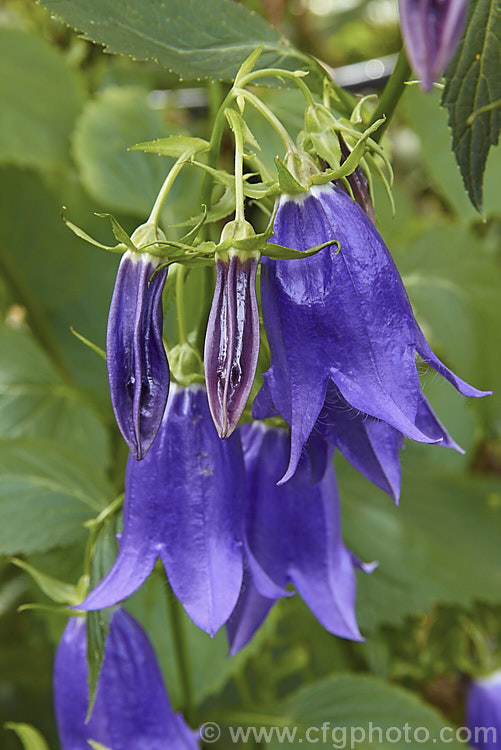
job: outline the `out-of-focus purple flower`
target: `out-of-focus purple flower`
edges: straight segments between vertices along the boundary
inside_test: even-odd
[[[469,689],[466,708],[466,723],[472,734],[470,745],[480,750],[498,750],[501,746],[501,669],[484,678],[474,680]]]
[[[241,427],[247,478],[247,505],[245,513],[246,572],[238,604],[227,625],[231,652],[236,652],[248,642],[278,598],[287,594],[286,587],[291,583],[316,617],[327,630],[339,636],[361,641],[355,614],[356,581],[354,569],[361,565],[343,543],[341,535],[339,501],[334,470],[330,462],[322,462],[325,472],[317,483],[312,483],[312,457],[305,453],[294,477],[284,485],[276,485],[288,463],[288,440],[286,430],[266,427],[261,423],[255,422]]]
[[[78,608],[89,610],[100,609],[114,604],[132,594],[144,581],[151,572],[157,559],[161,558],[173,591],[195,623],[212,635],[227,621],[237,601],[242,579],[242,505],[245,489],[245,475],[239,433],[224,441],[219,439],[210,416],[205,388],[196,384],[185,388],[172,385],[163,421],[156,439],[145,459],[139,463],[129,458],[126,474],[124,513],[124,529],[117,558],[111,570]]]
[[[122,257],[116,279],[108,320],[106,351],[111,400],[118,426],[135,460],[143,459],[155,438],[161,423],[169,391],[169,369],[162,338],[163,319],[162,304],[162,293],[166,277],[166,270],[161,270],[150,280],[153,273],[160,263],[159,259],[147,253],[135,253],[128,250]]]
[[[261,286],[263,318],[271,350],[271,367],[265,375],[265,383],[253,406],[253,415],[259,419],[279,412],[291,427],[291,457],[283,482],[293,476],[304,446],[329,400],[328,385],[337,408],[329,410],[328,418],[349,427],[352,434],[335,438],[336,445],[347,454],[357,452],[359,462],[366,463],[357,444],[364,443],[363,451],[372,451],[384,431],[388,446],[379,450],[379,459],[385,452],[390,465],[387,470],[393,477],[385,489],[396,496],[396,462],[401,439],[383,427],[367,421],[367,416],[384,422],[402,435],[421,442],[455,445],[435,416],[422,394],[416,363],[416,353],[465,395],[475,397],[486,395],[460,379],[434,355],[416,321],[399,273],[382,239],[362,208],[337,186],[314,187],[300,197],[282,196],[275,219],[274,241],[299,250],[334,239],[340,242],[339,252],[327,247],[314,256],[297,261],[263,259]],[[375,482],[368,467],[364,472]]]
[[[408,57],[414,71],[420,78],[422,87],[426,92],[430,90],[434,81],[443,74],[448,63],[452,59],[463,30],[467,11],[468,0],[399,0],[400,22],[402,35]]]
[[[173,713],[155,654],[146,634],[136,621],[124,610],[118,609],[112,614],[94,706],[90,720],[86,722],[88,706],[88,672],[86,650],[86,622],[84,617],[74,617],[69,620],[57,649],[54,668],[54,699],[57,727],[62,750],[89,750],[88,739],[99,743],[112,750],[130,750],[134,748],[147,750],[196,750],[199,746],[192,731],[185,722],[181,714]]]
[[[245,408],[255,375],[259,350],[259,317],[255,286],[258,261],[257,255],[230,253],[228,258],[216,259],[217,281],[206,333],[204,362],[209,404],[215,426],[221,438],[226,438],[234,431]]]

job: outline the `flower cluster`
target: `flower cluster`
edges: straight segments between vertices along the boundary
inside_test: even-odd
[[[311,103],[300,148],[282,133],[288,149],[284,162],[277,160],[278,182],[249,186],[243,175],[244,141],[252,143],[252,135],[234,108],[227,119],[235,135],[235,177],[222,175],[235,190],[235,219],[225,225],[219,245],[205,241],[192,246],[199,224],[181,242],[164,240],[155,226],[141,246],[125,236],[127,249],[120,263],[108,321],[107,358],[111,398],[118,425],[130,451],[125,478],[124,523],[118,554],[111,569],[77,608],[86,612],[114,606],[138,590],[160,560],[172,590],[194,623],[212,636],[225,624],[232,655],[249,642],[276,602],[297,592],[317,619],[331,634],[357,641],[362,640],[355,615],[356,569],[371,574],[377,563],[364,564],[343,542],[333,454],[337,449],[364,476],[398,502],[401,482],[400,453],[405,438],[460,450],[434,412],[420,388],[418,357],[467,397],[487,395],[459,378],[432,351],[416,320],[397,267],[378,232],[365,168],[382,149],[370,138],[378,122],[359,132],[350,124],[336,120],[325,105]],[[130,673],[152,683],[131,713],[146,733],[145,748],[156,748],[149,712],[158,702],[164,738],[172,736],[172,747],[195,747],[195,741],[181,718],[173,716],[145,635],[122,609],[113,613],[96,703],[90,724],[83,725],[87,699],[80,684],[72,697],[61,689],[71,672],[85,679],[83,618],[70,621],[57,655],[55,685],[62,746],[80,747],[70,732],[120,750],[126,740],[112,732],[117,711],[128,712]],[[183,315],[184,272],[177,275],[176,296],[180,326],[179,345],[169,351],[173,380],[172,385],[162,334],[162,294],[169,263],[209,263],[216,270],[215,289],[207,324],[204,350],[205,386],[195,342],[200,338],[185,330]],[[246,188],[250,195],[275,195],[276,203],[270,226],[259,236],[243,217]],[[261,336],[256,280],[261,259],[261,308],[271,362],[250,410],[247,405],[255,381]],[[235,83],[235,98],[239,103],[260,101]],[[441,39],[454,7],[446,3],[439,23]],[[165,263],[149,250],[168,245]],[[424,76],[426,86],[438,69],[438,61]],[[121,674],[120,654],[131,655]],[[402,2],[404,23],[409,8]]]

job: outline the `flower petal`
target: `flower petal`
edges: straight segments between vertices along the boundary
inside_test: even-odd
[[[138,254],[127,251],[122,258],[117,275],[108,321],[106,350],[111,399],[118,426],[133,456],[139,461],[146,455],[159,429],[167,400],[169,385],[169,369],[162,338],[163,319],[162,306],[162,293],[167,271],[161,271],[149,280],[160,261],[147,253]]]
[[[221,438],[228,437],[236,427],[245,408],[255,375],[259,350],[259,316],[255,285],[258,259],[254,257],[243,259],[233,253],[228,260],[216,259],[217,282],[207,328],[204,361],[209,403],[215,426]]]
[[[153,568],[156,560],[160,555],[174,592],[196,624],[213,635],[229,617],[237,601],[242,579],[242,502],[245,478],[239,434],[224,442],[219,439],[210,416],[205,389],[200,386],[181,387],[173,385],[160,431],[146,458],[140,462],[129,459],[126,478],[125,522],[118,556],[112,569],[79,608],[98,609],[115,603],[136,590]]]
[[[145,633],[136,621],[123,610],[119,609],[112,614],[94,706],[90,720],[86,722],[88,703],[86,623],[84,618],[70,618],[57,650],[54,671],[54,698],[57,724],[62,750],[89,750],[89,738],[115,750],[128,750],[133,747],[145,750],[162,750],[167,746],[173,750],[195,750],[198,746],[195,737],[180,714],[173,714],[154,651]]]

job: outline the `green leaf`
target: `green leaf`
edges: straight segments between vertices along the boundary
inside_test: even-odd
[[[2,116],[0,122],[0,161],[25,166],[32,166],[38,169],[48,169],[67,161],[69,153],[69,139],[76,117],[81,106],[81,87],[75,74],[70,70],[61,54],[39,37],[16,29],[1,27],[0,32],[0,100],[2,104]]]
[[[129,150],[132,145],[146,140],[150,141],[170,135],[168,126],[164,123],[159,112],[152,110],[148,104],[146,91],[135,87],[109,87],[88,103],[77,123],[73,143],[74,154],[84,186],[100,208],[123,212],[146,219],[174,159],[160,159],[138,150]],[[200,179],[195,169],[185,169],[176,180],[162,211],[162,219],[167,225],[179,221],[179,214],[192,213],[200,207],[196,204],[197,189],[194,181]]]
[[[258,15],[232,0],[211,0],[210,4],[201,0],[96,0],[42,0],[42,4],[69,25],[83,33],[84,38],[104,45],[107,52],[128,55],[139,60],[155,60],[177,74],[182,79],[197,79],[204,78],[229,80],[234,77],[242,62],[262,43],[263,51],[256,63],[256,67],[297,67],[297,58],[304,64],[305,56],[300,55],[280,33]]]
[[[346,543],[362,560],[379,560],[379,568],[371,575],[360,575],[358,580],[357,613],[362,633],[367,635],[371,629],[383,623],[399,623],[410,613],[427,612],[437,603],[468,605],[475,601],[500,603],[501,599],[501,570],[497,564],[501,529],[501,494],[498,482],[468,475],[462,472],[448,472],[426,460],[426,452],[447,450],[438,446],[409,446],[402,456],[402,495],[399,508],[395,508],[388,498],[343,462],[338,466],[343,508],[343,535]],[[479,556],[479,543],[483,552]]]
[[[28,333],[10,329],[4,325],[0,325],[0,348],[2,355],[0,362],[0,438],[19,438],[26,437],[47,438],[59,441],[63,444],[70,444],[75,451],[95,463],[96,467],[106,468],[109,461],[109,449],[108,434],[97,412],[87,397],[77,387],[63,379],[59,373]]]
[[[288,747],[299,748],[314,740],[316,748],[348,747],[367,748],[376,746],[382,750],[415,746],[428,750],[442,744],[440,732],[446,726],[438,713],[409,691],[388,684],[372,676],[347,674],[327,678],[302,688],[278,705],[273,707],[268,718],[272,729],[266,747],[270,750],[284,746],[284,740]],[[451,750],[459,750],[460,744],[454,740],[454,734],[448,726],[445,737]],[[263,722],[258,714],[253,724],[258,728],[263,727]],[[295,731],[295,737],[287,733],[287,729]],[[429,732],[427,740],[423,728]],[[248,716],[250,725],[252,715]]]
[[[36,729],[29,725],[22,723],[9,722],[5,724],[5,728],[14,731],[21,741],[25,750],[49,750],[48,746],[41,734]]]
[[[102,610],[87,612],[87,648],[89,695],[88,717],[90,716],[95,700],[98,681],[104,655],[105,644],[112,612],[112,607]],[[90,577],[90,589],[94,588],[97,584],[110,570],[116,557],[117,552],[116,531],[116,520],[111,518],[100,528],[94,545]]]
[[[44,593],[55,602],[62,604],[72,605],[77,603],[77,588],[73,585],[59,580],[40,571],[31,565],[18,558],[13,558],[9,561],[30,575]]]
[[[184,155],[193,155],[208,150],[210,145],[206,140],[200,138],[174,135],[167,138],[161,138],[151,141],[139,143],[131,146],[129,150],[137,150],[150,153],[178,158]]]
[[[61,198],[50,191],[40,177],[34,173],[10,167],[0,170],[0,271],[8,283],[10,301],[20,305],[27,310],[27,322],[44,348],[49,352],[49,347],[68,363],[80,382],[102,393],[101,412],[111,420],[111,411],[103,365],[88,349],[75,339],[70,330],[71,325],[99,345],[104,345],[105,327],[118,261],[111,253],[97,252],[73,235],[61,220],[61,206],[65,204],[72,219],[99,239],[107,241],[110,233],[107,225],[93,214],[96,207],[85,195],[73,176],[67,180],[61,179]]]
[[[92,463],[83,458],[78,451],[71,450],[48,440],[0,440],[0,514],[3,520],[0,529],[0,553],[9,555],[47,550],[59,545],[68,545],[81,539],[84,534],[83,524],[110,503],[114,496],[113,489]]]
[[[469,118],[482,108],[497,103],[501,98],[500,54],[501,50],[501,13],[498,0],[478,0],[469,4],[469,16],[465,32],[457,52],[446,73],[447,82],[442,101],[449,111],[449,121],[453,137],[453,148],[471,201],[480,213],[483,207],[483,177],[489,148],[498,143],[501,124],[501,112],[497,106],[477,116],[470,123]]]

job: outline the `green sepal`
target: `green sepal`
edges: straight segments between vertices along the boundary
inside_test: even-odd
[[[209,150],[210,146],[209,142],[201,138],[178,135],[172,135],[172,136],[139,143],[132,146],[128,149],[130,151],[135,150],[166,156],[174,157],[178,158],[184,155],[188,158],[193,155],[199,153]]]
[[[121,243],[115,246],[108,246],[96,240],[66,218],[64,214],[64,210],[63,208],[62,219],[68,228],[77,236],[87,242],[101,249],[115,253],[122,254],[128,249],[123,243]]]
[[[275,182],[269,184],[265,183],[248,183],[249,179],[256,174],[246,174],[243,176],[244,182],[244,196],[256,199],[260,199],[278,194],[279,190],[279,185]],[[192,160],[191,163],[210,174],[215,181],[235,191],[235,180],[234,176],[224,170],[214,168],[200,162]]]
[[[303,251],[299,251],[285,246],[267,242],[261,252],[261,254],[272,259],[279,260],[289,260],[300,259],[314,255],[325,248],[333,245],[337,245],[336,255],[340,249],[340,243],[336,240],[331,240]]]
[[[73,605],[81,601],[78,597],[78,591],[76,586],[66,583],[41,572],[31,565],[20,559],[15,557],[10,559],[10,562],[30,575],[44,593],[56,603],[63,604]]]
[[[86,346],[94,352],[101,358],[106,362],[107,358],[106,352],[100,347],[96,344],[81,334],[75,329],[70,325],[70,332],[80,341]]]
[[[304,193],[308,188],[300,184],[282,160],[278,156],[275,157],[275,161],[278,177],[278,181],[281,193],[289,195],[296,195]]]
[[[137,252],[137,248],[132,240],[114,216],[109,213],[101,213],[95,212],[95,215],[101,218],[108,218],[110,222],[113,234],[119,243],[123,245],[132,252]]]
[[[243,142],[246,143],[259,151],[262,150],[259,144],[242,116],[235,109],[225,109],[225,117],[234,133],[238,128],[242,136]]]
[[[188,243],[191,239],[195,240],[199,231],[204,224],[207,220],[208,212],[206,204],[202,204],[203,213],[193,228],[188,231],[181,239],[181,242],[186,242]]]
[[[23,745],[24,750],[50,750],[45,740],[38,730],[28,724],[15,722],[6,722],[4,725],[5,729],[14,731]]]
[[[100,743],[92,740],[87,740],[88,743],[93,750],[111,750],[111,749]]]
[[[61,615],[67,618],[75,616],[77,614],[85,614],[68,608],[67,606],[60,606],[38,603],[26,603],[19,606],[16,611],[20,614],[26,611],[41,611],[53,614]]]
[[[262,53],[264,46],[264,41],[244,60],[237,73],[234,82],[234,88],[238,88],[240,80],[250,73],[254,68],[257,61]]]
[[[213,223],[225,218],[234,212],[235,206],[235,194],[234,187],[226,186],[222,195],[219,199],[208,212],[205,219],[206,223]],[[199,214],[183,222],[171,225],[170,228],[182,228],[199,224],[203,219],[203,214]]]
[[[204,384],[205,382],[203,362],[198,352],[192,344],[188,342],[184,342],[173,347],[168,352],[168,357],[171,374],[175,381],[186,387],[194,383]]]
[[[319,175],[313,175],[310,179],[310,184],[323,184],[328,181],[332,181],[346,177],[354,172],[366,150],[366,143],[373,132],[384,122],[384,118],[381,118],[368,128],[361,135],[356,144],[347,158],[339,167],[325,172]]]

